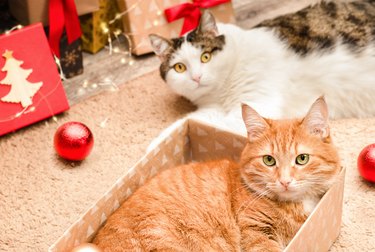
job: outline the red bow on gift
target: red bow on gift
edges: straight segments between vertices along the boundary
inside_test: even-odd
[[[62,35],[65,27],[69,44],[81,37],[81,32],[80,25],[76,8],[74,0],[50,0],[49,3],[49,42],[52,50],[54,54],[58,57],[60,57],[60,40]]]
[[[201,15],[200,8],[208,8],[219,5],[225,3],[230,2],[230,0],[193,0],[193,3],[185,3],[178,5],[172,7],[165,10],[165,14],[166,18],[169,23],[181,18],[185,18],[182,29],[180,35],[181,36],[187,32],[194,29],[198,26]]]

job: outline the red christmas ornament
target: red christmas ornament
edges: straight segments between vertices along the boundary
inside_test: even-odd
[[[375,144],[371,144],[367,146],[366,146],[361,152],[358,157],[357,164],[360,175],[365,179],[371,182],[375,182]]]
[[[80,161],[86,158],[90,153],[93,147],[94,139],[92,134],[89,128],[85,125],[79,122],[67,122],[59,127],[56,132],[54,138],[54,145],[55,149],[60,156],[65,159],[75,161]]]

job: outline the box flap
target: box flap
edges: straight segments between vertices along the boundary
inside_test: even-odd
[[[292,240],[284,251],[287,252],[314,251],[328,251],[331,246],[338,236],[341,228],[343,201],[343,195],[345,175],[345,169],[343,168],[340,173],[336,182],[326,193]]]

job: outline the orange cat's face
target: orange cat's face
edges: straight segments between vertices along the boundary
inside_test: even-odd
[[[242,177],[248,187],[260,194],[274,199],[292,201],[298,201],[310,196],[321,196],[332,184],[340,168],[338,154],[330,139],[327,121],[328,114],[324,99],[320,98],[314,103],[306,117],[300,120],[282,120],[276,121],[263,118],[250,107],[243,105],[243,116],[248,131],[249,141],[242,154],[241,163],[241,171]]]

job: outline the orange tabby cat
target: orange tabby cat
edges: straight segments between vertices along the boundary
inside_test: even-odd
[[[326,104],[323,98],[319,98],[312,106],[305,118],[290,120],[271,120],[263,118],[254,110],[246,105],[242,106],[243,117],[248,133],[248,143],[244,150],[239,164],[226,160],[188,164],[165,171],[150,180],[140,188],[111,216],[93,241],[105,251],[281,251],[290,241],[323,194],[333,183],[340,169],[338,153],[331,142],[327,120],[328,116]]]

